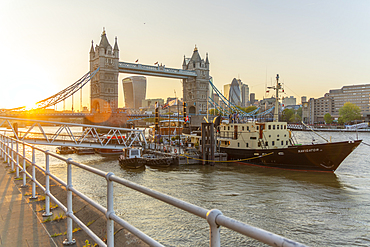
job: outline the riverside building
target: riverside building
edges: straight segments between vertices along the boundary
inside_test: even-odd
[[[362,117],[365,119],[370,119],[370,84],[364,84],[362,85],[343,86],[341,89],[335,89],[331,90],[322,97],[317,99],[311,98],[308,103],[303,105],[303,121],[310,124],[324,122],[324,116],[327,112],[335,119],[339,118],[339,109],[347,102],[355,104],[360,108]]]

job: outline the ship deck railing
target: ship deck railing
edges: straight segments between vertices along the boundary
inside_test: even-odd
[[[63,244],[69,245],[74,243],[72,225],[73,221],[83,230],[100,246],[114,247],[114,222],[118,223],[144,242],[151,246],[163,246],[162,244],[144,233],[115,214],[114,207],[114,195],[113,184],[117,185],[121,185],[134,190],[199,217],[202,218],[208,222],[210,235],[209,242],[211,247],[219,247],[221,237],[220,226],[222,226],[271,246],[291,247],[306,246],[302,244],[259,228],[251,226],[235,219],[225,216],[217,209],[206,209],[176,198],[145,187],[122,178],[115,175],[111,172],[106,172],[59,155],[0,133],[0,155],[16,174],[15,178],[23,177],[23,186],[26,186],[26,181],[27,177],[31,179],[32,185],[32,198],[36,197],[36,185],[45,193],[45,211],[44,216],[49,216],[52,214],[50,210],[50,199],[67,214],[67,237]],[[107,190],[106,194],[107,202],[107,208],[101,205],[73,187],[72,180],[72,166],[78,167],[88,172],[96,175],[105,178],[107,182]],[[72,205],[73,193],[101,212],[105,214],[107,219],[106,240],[105,242],[93,232],[78,218],[74,215]],[[50,172],[50,156],[64,162],[67,168],[67,183]],[[67,205],[62,204],[50,191],[50,177],[66,188],[67,192]],[[43,153],[45,156],[45,168],[36,163],[36,151]],[[45,174],[45,185],[41,184],[37,179],[35,169],[36,167]],[[31,158],[27,157],[26,149],[31,149],[32,153]],[[26,169],[27,164],[31,164],[31,175]]]

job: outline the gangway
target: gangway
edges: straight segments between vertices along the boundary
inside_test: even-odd
[[[143,130],[128,128],[111,127],[105,126],[80,124],[72,123],[45,121],[41,120],[27,119],[4,117],[0,117],[0,129],[9,136],[14,136],[17,140],[26,142],[30,144],[58,146],[81,147],[107,149],[115,149],[131,147],[133,145],[143,146],[147,144],[146,141]],[[31,124],[23,131],[18,131],[14,124],[15,123]],[[76,132],[75,127],[82,129]],[[54,126],[57,128],[50,128],[50,126]]]

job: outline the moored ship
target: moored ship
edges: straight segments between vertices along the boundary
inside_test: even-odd
[[[279,92],[282,88],[279,82],[279,75],[276,76],[276,86],[269,88],[276,91],[274,118],[272,122],[267,122],[247,121],[235,119],[223,120],[217,128],[217,142],[220,152],[227,153],[229,160],[234,160],[238,163],[275,168],[289,169],[307,171],[334,172],[342,162],[363,140],[336,142],[329,142],[321,144],[300,145],[294,142],[292,137],[292,133],[288,128],[286,122],[279,121],[278,116],[278,106]]]
[[[253,122],[247,123],[229,123],[221,125],[217,140],[221,151],[228,154],[228,159],[245,164],[264,166],[276,168],[310,171],[321,171],[334,172],[345,158],[361,143],[361,140],[340,142],[331,142],[320,144],[300,145],[294,144],[293,140],[285,122],[267,122],[263,123]]]

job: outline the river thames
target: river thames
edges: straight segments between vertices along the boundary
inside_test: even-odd
[[[148,169],[141,171],[125,170],[120,167],[116,157],[107,158],[97,155],[80,156],[76,154],[64,155],[77,161],[114,174],[130,181],[208,209],[216,208],[222,211],[224,215],[241,221],[245,223],[280,235],[310,246],[370,246],[370,146],[361,144],[340,166],[334,174],[313,172],[299,172],[226,163],[218,163],[214,166],[204,165],[186,165],[163,169]],[[114,188],[116,214],[150,236],[166,246],[209,246],[209,228],[206,221],[181,210],[116,184]],[[106,207],[106,180],[74,167],[73,178],[73,186]],[[221,227],[221,246],[264,246],[266,245]],[[66,164],[51,158],[51,172],[66,181]],[[314,137],[315,142],[324,142],[312,132],[293,132],[299,143],[311,143]],[[319,132],[328,139],[332,136],[332,141],[338,141],[356,139],[356,133],[329,133]],[[370,145],[370,133],[358,133],[358,137]],[[39,154],[37,160],[42,162],[43,156]],[[46,147],[52,151],[55,147]]]

